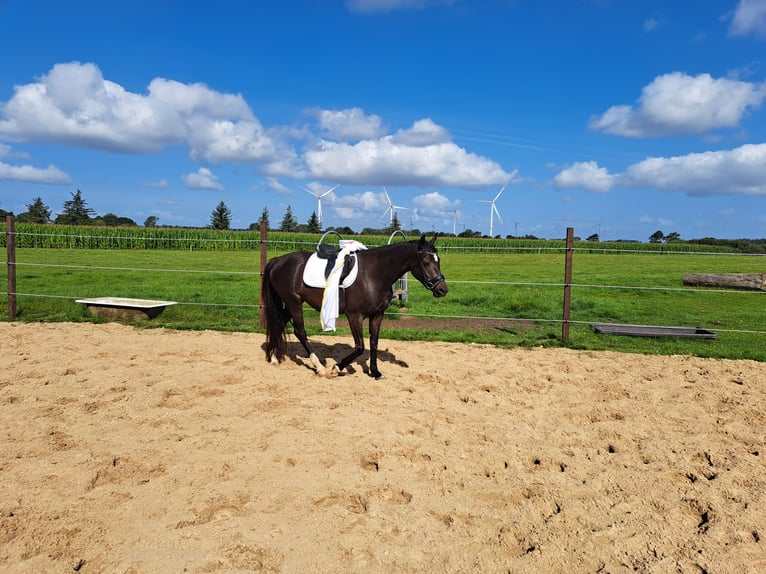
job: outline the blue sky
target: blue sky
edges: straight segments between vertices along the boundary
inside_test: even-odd
[[[466,228],[501,236],[532,234],[545,238],[563,237],[568,226],[579,236],[646,241],[654,231],[677,232],[683,237],[764,238],[766,227],[766,0],[635,1],[631,0],[334,0],[258,2],[0,0],[0,207],[19,213],[38,195],[56,214],[77,188],[94,211],[130,217],[140,224],[151,214],[167,225],[205,226],[220,200],[232,210],[232,228],[247,228],[267,206],[272,225],[278,225],[289,204],[301,224],[319,207],[315,195],[339,186],[322,198],[323,226],[384,227],[388,222],[386,191],[405,227],[459,232]],[[507,185],[495,203],[499,215],[490,220],[491,200]]]

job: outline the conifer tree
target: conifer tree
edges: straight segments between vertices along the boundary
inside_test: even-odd
[[[72,199],[64,202],[62,213],[56,217],[55,223],[70,225],[87,225],[92,222],[92,218],[95,214],[95,211],[87,207],[87,202],[83,199],[81,190],[77,189],[76,193],[72,193]]]
[[[286,232],[295,232],[298,227],[298,223],[293,213],[290,205],[288,205],[286,212],[281,222],[279,230]]]
[[[213,229],[226,230],[230,228],[231,216],[231,211],[222,200],[216,207],[211,214],[210,225]]]
[[[320,233],[321,229],[319,225],[319,221],[316,212],[312,212],[312,213],[308,220],[307,225],[307,231],[311,233]]]

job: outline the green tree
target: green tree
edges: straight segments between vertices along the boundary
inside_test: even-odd
[[[158,221],[158,217],[153,215],[147,217],[144,222],[144,227],[151,228],[157,227]]]
[[[261,215],[258,221],[259,225],[261,224],[259,223],[265,222],[266,224],[266,228],[268,229],[270,225],[269,218],[269,212],[268,207],[264,207]]]
[[[231,216],[231,211],[222,200],[216,207],[211,214],[210,225],[213,229],[226,230],[230,228]]]
[[[595,233],[586,238],[586,241],[591,242],[599,242],[600,240],[599,235],[596,233]]]
[[[307,225],[307,231],[310,233],[320,233],[321,231],[318,218],[316,212],[312,212],[312,213],[308,220]]]
[[[664,233],[659,230],[655,232],[649,237],[649,242],[652,243],[661,243],[664,237]]]
[[[676,243],[681,241],[681,238],[679,233],[675,232],[672,232],[666,235],[665,234],[664,241],[667,243]]]
[[[389,226],[386,229],[386,233],[389,234],[402,229],[402,226],[399,220],[398,215],[395,210],[393,212]]]
[[[81,190],[77,189],[76,193],[72,193],[72,199],[64,202],[62,212],[55,218],[55,223],[69,225],[87,225],[92,222],[92,218],[95,214],[95,211],[87,207],[87,202],[83,199]]]
[[[35,197],[31,204],[27,204],[27,218],[25,218],[25,222],[41,224],[45,224],[50,223],[51,210],[42,200],[40,197]]]
[[[260,230],[261,223],[265,223],[267,231],[270,228],[268,207],[264,207],[260,217],[258,221],[250,224],[249,229],[252,230]]]
[[[298,227],[298,223],[293,213],[290,205],[288,205],[286,212],[281,222],[279,230],[285,232],[295,232]]]

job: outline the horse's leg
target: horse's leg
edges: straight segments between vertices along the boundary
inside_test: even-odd
[[[355,345],[354,349],[337,364],[333,368],[333,372],[337,371],[341,371],[349,365],[350,363],[364,352],[364,342],[363,323],[364,317],[360,314],[353,313],[349,315],[347,312],[347,317],[354,341]]]
[[[306,352],[317,374],[321,376],[326,376],[326,369],[314,352],[309,342],[305,328],[302,303],[299,301],[297,305],[290,311],[292,317],[293,329],[295,335],[298,339]]]
[[[384,315],[381,313],[370,318],[369,324],[370,336],[370,375],[376,379],[381,379],[383,376],[378,369],[377,364],[377,356],[379,336]]]

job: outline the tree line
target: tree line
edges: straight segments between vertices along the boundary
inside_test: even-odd
[[[88,207],[81,190],[71,193],[71,199],[65,201],[61,212],[52,219],[52,210],[37,196],[27,206],[27,211],[15,216],[18,223],[77,225],[90,225],[112,227],[129,226],[138,227],[134,220],[111,213],[97,215],[95,211]],[[357,235],[353,229],[346,226],[321,229],[319,220],[314,210],[305,224],[299,223],[289,204],[277,228],[271,228],[268,206],[264,208],[258,221],[250,224],[249,230],[259,229],[262,222],[266,223],[266,228],[273,231],[316,233],[333,230],[344,236]],[[766,239],[719,239],[708,237],[699,239],[683,240],[678,232],[665,233],[658,229],[648,237],[648,243],[686,243],[733,247],[744,253],[766,253]],[[232,212],[225,202],[220,201],[210,214],[209,229],[230,230]],[[359,235],[388,235],[403,228],[396,212],[394,212],[388,226],[381,228],[363,228]],[[470,238],[485,237],[480,232],[466,229],[456,236]],[[143,227],[159,227],[158,217],[151,215],[143,223]],[[540,238],[528,234],[521,237],[507,235],[505,239],[524,239],[535,240]],[[584,240],[590,242],[601,242],[599,234],[592,234]],[[421,234],[420,229],[405,230],[408,235],[416,236]],[[0,217],[15,215],[0,208]],[[441,235],[453,235],[443,231]],[[629,240],[615,240],[620,241],[636,242]]]

